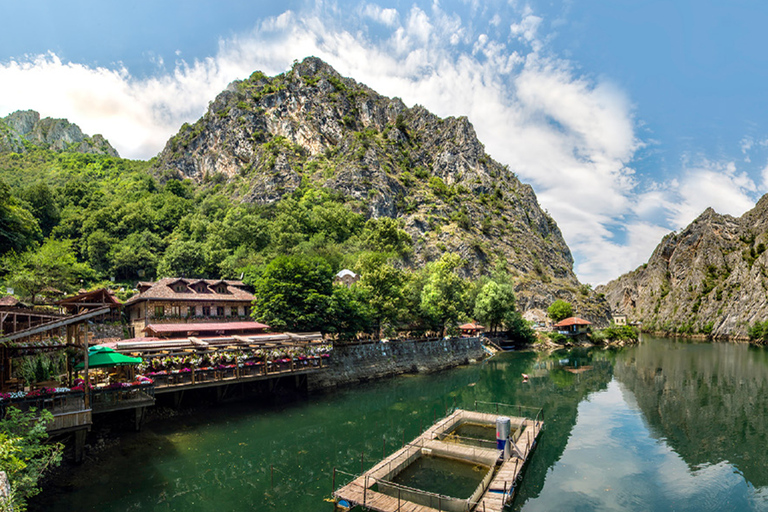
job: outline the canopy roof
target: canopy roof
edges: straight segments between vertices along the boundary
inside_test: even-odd
[[[103,367],[112,366],[133,365],[140,364],[143,360],[139,357],[133,357],[122,354],[104,346],[96,345],[89,348],[88,357],[89,367]],[[82,362],[75,366],[77,370],[84,368],[84,363]]]

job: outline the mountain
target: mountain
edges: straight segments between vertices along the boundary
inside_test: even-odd
[[[768,319],[768,302],[765,295],[768,290],[768,255],[765,250],[768,239],[768,195],[762,197],[754,208],[739,218],[718,214],[710,207],[682,231],[665,236],[646,264],[597,289],[605,295],[612,309],[627,314],[630,320],[642,321],[645,329],[678,332],[688,334],[710,334],[716,338],[746,337],[751,324]]]
[[[86,136],[78,126],[64,119],[41,118],[38,112],[31,110],[17,111],[5,117],[0,119],[0,153],[12,152],[17,153],[25,153],[32,147],[41,147],[53,150],[105,155],[117,157],[118,153],[102,135]]]
[[[156,175],[163,181],[188,178],[200,185],[219,189],[238,201],[260,204],[274,204],[307,184],[340,193],[348,207],[368,218],[390,217],[398,219],[415,246],[407,265],[420,266],[447,251],[456,252],[468,262],[467,275],[488,274],[501,261],[516,279],[519,304],[523,310],[547,308],[557,297],[574,303],[578,315],[604,323],[610,314],[604,302],[588,289],[580,285],[573,271],[573,258],[555,221],[539,205],[532,187],[520,182],[512,171],[492,159],[479,141],[472,125],[465,117],[441,119],[420,106],[409,108],[398,98],[386,98],[363,85],[342,76],[318,58],[307,58],[285,73],[271,78],[258,71],[245,80],[232,82],[210,105],[208,110],[196,123],[183,125],[154,161]]]

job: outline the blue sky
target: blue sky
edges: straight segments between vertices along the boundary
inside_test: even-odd
[[[533,186],[543,207],[554,216],[574,254],[576,273],[583,282],[601,284],[643,263],[665,233],[686,226],[708,206],[732,215],[742,215],[768,188],[768,108],[764,92],[768,77],[767,4],[756,1],[610,0],[371,2],[284,1],[142,2],[1,2],[0,14],[6,22],[0,34],[0,115],[32,107],[44,116],[66,117],[90,133],[103,133],[124,157],[148,158],[156,154],[182,123],[196,120],[225,85],[258,69],[274,75],[289,68],[292,61],[312,54],[323,58],[341,72],[389,96],[400,96],[407,105],[422,104],[440,116],[468,116],[489,153]]]

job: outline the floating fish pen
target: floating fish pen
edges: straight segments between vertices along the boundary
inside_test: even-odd
[[[516,484],[523,467],[535,445],[537,437],[543,425],[540,409],[525,409],[534,414],[514,416],[458,409],[437,422],[415,439],[361,475],[348,475],[352,480],[334,492],[337,508],[342,510],[358,506],[381,512],[430,512],[434,511],[459,512],[499,512],[513,497]],[[482,406],[522,413],[523,407],[477,402],[474,407]],[[336,473],[346,474],[334,469],[334,489]]]

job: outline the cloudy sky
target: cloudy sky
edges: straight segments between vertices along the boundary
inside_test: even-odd
[[[579,279],[597,286],[645,262],[663,235],[688,224],[709,205],[722,213],[741,215],[768,189],[768,107],[764,90],[768,79],[768,4],[755,0],[593,0],[585,3],[567,0],[331,2],[319,1],[254,2],[249,0],[96,2],[39,0],[35,2],[0,2],[0,117],[19,109],[35,109],[45,116],[69,118],[90,134],[103,133],[124,157],[145,159],[157,154],[182,123],[196,120],[227,83],[260,70],[273,75],[288,69],[293,61],[315,54],[344,74],[386,95],[401,97],[407,105],[421,104],[440,116],[468,116],[491,157],[508,166],[535,189],[541,205],[553,215],[573,252]]]

